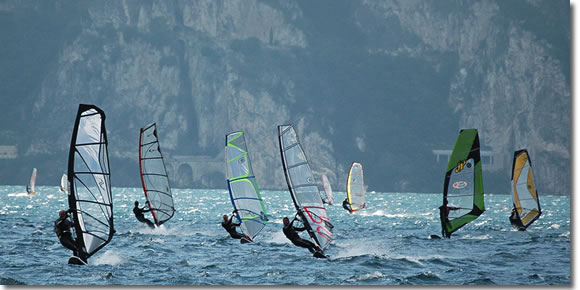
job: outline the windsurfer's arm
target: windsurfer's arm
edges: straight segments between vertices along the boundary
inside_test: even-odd
[[[300,232],[305,230],[307,228],[303,227],[299,227],[301,228],[297,227],[294,227],[295,230]]]

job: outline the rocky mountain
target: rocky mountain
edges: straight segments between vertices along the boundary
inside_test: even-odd
[[[374,1],[261,1],[257,0],[199,1],[7,1],[0,3],[1,43],[6,44],[0,51],[0,94],[6,114],[1,116],[0,145],[17,145],[18,159],[0,159],[0,183],[24,184],[32,167],[39,167],[39,184],[56,185],[65,169],[71,131],[78,103],[94,103],[106,112],[110,146],[112,181],[116,186],[138,186],[137,143],[139,128],[156,121],[163,149],[173,164],[170,169],[176,186],[225,188],[224,173],[201,171],[223,161],[225,133],[244,129],[254,168],[261,188],[276,189],[286,188],[278,150],[277,125],[294,123],[316,175],[327,174],[336,190],[343,192],[347,171],[352,161],[362,162],[369,191],[440,192],[447,159],[438,160],[432,150],[451,150],[460,128],[478,128],[482,147],[490,156],[484,178],[486,192],[508,193],[512,151],[527,147],[535,167],[539,191],[567,194],[571,191],[570,30],[570,3],[562,1],[483,1]],[[194,156],[188,164],[176,161],[181,156]]]

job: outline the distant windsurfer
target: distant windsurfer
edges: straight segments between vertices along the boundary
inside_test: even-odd
[[[343,208],[347,210],[350,213],[352,213],[352,210],[349,202],[348,201],[348,196],[342,203]]]
[[[451,233],[447,231],[447,229],[446,224],[450,223],[448,218],[450,211],[459,209],[461,208],[450,206],[449,206],[445,204],[439,207],[440,212],[440,216],[442,227],[442,235],[447,238],[451,238]]]
[[[320,248],[310,241],[301,238],[297,232],[298,231],[304,231],[306,227],[296,227],[292,225],[296,219],[296,217],[290,222],[288,217],[283,217],[283,231],[286,237],[295,245],[300,247],[307,248],[311,253],[322,252]]]
[[[230,234],[231,238],[236,239],[246,239],[250,242],[252,240],[248,237],[244,235],[237,232],[236,227],[240,227],[241,223],[234,223],[233,220],[236,211],[234,211],[228,219],[228,215],[223,215],[223,220],[221,224],[224,229]]]
[[[69,219],[68,213],[73,212],[69,209],[68,211],[62,210],[59,211],[59,217],[54,223],[54,230],[61,244],[66,248],[73,251],[73,255],[76,256],[78,255],[74,239],[73,239],[71,231],[71,227],[73,227],[73,223]]]
[[[143,208],[139,208],[139,202],[135,200],[135,205],[133,209],[133,212],[138,221],[145,223],[150,227],[148,228],[155,228],[155,227],[154,223],[149,220],[145,217],[143,213],[151,211],[151,208],[149,208],[149,202],[147,201],[145,206]]]
[[[510,222],[513,227],[519,229],[517,230],[524,231],[525,229],[525,228],[519,216],[515,206],[514,204],[512,210],[511,214],[509,218]]]

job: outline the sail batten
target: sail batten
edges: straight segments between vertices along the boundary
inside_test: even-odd
[[[485,211],[484,205],[482,172],[479,139],[477,129],[467,129],[460,131],[456,142],[448,163],[444,182],[443,197],[443,205],[439,208],[442,227],[442,234],[447,237],[450,237],[452,233],[474,220]]]
[[[163,224],[172,218],[175,212],[174,203],[170,185],[162,153],[160,148],[156,124],[152,123],[140,129],[139,150],[139,160],[141,181],[145,196],[149,204],[154,221],[154,223],[158,226]]]
[[[244,234],[252,240],[258,235],[267,223],[268,219],[265,207],[252,167],[243,131],[237,131],[226,135],[225,150],[225,159],[227,183],[230,197],[236,217]]]
[[[108,153],[108,144],[105,126],[105,115],[103,111],[94,105],[88,105],[80,104],[73,131],[69,156],[67,177],[68,181],[68,197],[69,207],[73,212],[75,240],[79,257],[85,261],[110,242],[115,232],[113,221],[113,204],[110,183],[110,175]]]
[[[331,242],[333,238],[332,231],[333,227],[328,216],[320,195],[319,189],[314,180],[313,174],[301,144],[295,131],[292,125],[278,125],[280,152],[284,171],[288,187],[297,212],[301,219],[312,240],[316,244],[322,249],[326,248]]]

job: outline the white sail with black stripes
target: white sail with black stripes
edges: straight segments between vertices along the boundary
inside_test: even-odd
[[[173,198],[170,187],[169,180],[164,161],[161,151],[158,138],[158,134],[155,122],[146,126],[140,130],[139,148],[139,163],[141,180],[144,193],[149,205],[155,224],[158,226],[166,222],[173,217],[175,211]]]
[[[73,131],[69,154],[68,169],[68,182],[70,186],[68,196],[69,207],[73,212],[75,240],[77,246],[78,256],[85,261],[110,242],[115,232],[113,221],[113,200],[112,200],[107,142],[107,136],[105,126],[105,115],[103,111],[94,105],[80,104],[78,110]]]
[[[314,243],[323,249],[329,245],[333,239],[333,235],[332,231],[333,227],[327,214],[311,169],[301,144],[295,131],[292,125],[282,125],[278,127],[280,152],[284,171],[288,187],[297,212]]]

